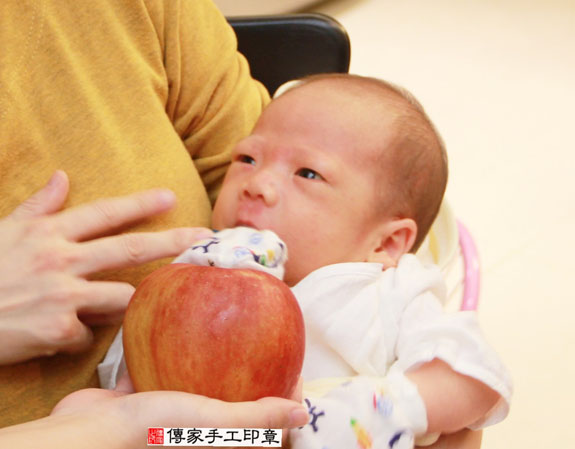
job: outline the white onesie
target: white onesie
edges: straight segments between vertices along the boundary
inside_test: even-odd
[[[302,374],[304,381],[304,397],[310,413],[310,421],[306,426],[290,431],[292,449],[382,448],[399,449],[414,447],[415,436],[424,434],[427,427],[425,407],[414,385],[403,375],[404,371],[437,358],[449,364],[454,370],[483,382],[501,395],[500,401],[487,415],[470,427],[475,429],[498,422],[507,415],[511,396],[511,382],[507,372],[480,332],[475,312],[445,313],[440,301],[445,292],[439,269],[434,266],[423,266],[414,255],[403,255],[396,268],[382,269],[382,265],[371,263],[342,263],[323,267],[311,273],[292,289],[302,309],[306,328],[306,351]],[[281,278],[287,254],[285,246],[271,231],[259,232],[244,227],[218,232],[214,237],[195,245],[177,258],[176,262],[233,267],[258,267]],[[113,388],[123,369],[123,351],[119,334],[99,369],[102,387]]]
[[[427,426],[424,405],[414,387],[401,373],[436,358],[449,364],[454,371],[476,378],[500,394],[501,399],[488,415],[469,427],[475,429],[497,423],[507,415],[511,396],[511,379],[495,353],[485,341],[479,329],[476,311],[445,313],[440,300],[445,293],[439,270],[436,266],[423,266],[413,254],[401,256],[397,267],[383,270],[381,264],[363,263],[345,263],[323,267],[310,274],[292,289],[302,309],[306,327],[306,353],[302,375],[308,388],[319,392],[318,398],[307,398],[311,416],[320,415],[313,424],[291,433],[292,445],[298,449],[352,447],[394,448],[413,447],[415,436],[424,432]],[[384,429],[383,422],[394,424]]]

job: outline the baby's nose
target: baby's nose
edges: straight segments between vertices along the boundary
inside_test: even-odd
[[[276,204],[278,199],[278,189],[277,180],[269,173],[260,172],[250,177],[250,179],[246,181],[243,191],[243,195],[251,199],[260,199],[268,206],[272,206]]]

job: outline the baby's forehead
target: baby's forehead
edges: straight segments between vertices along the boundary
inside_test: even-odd
[[[323,80],[316,80],[307,82],[297,85],[282,95],[285,97],[295,97],[302,101],[310,101],[317,102],[322,99],[327,103],[334,100],[352,103],[358,103],[363,104],[371,101],[371,97],[351,84],[340,80],[325,79]],[[319,105],[323,104],[320,101]]]
[[[390,152],[400,130],[399,122],[401,117],[401,112],[393,100],[392,96],[378,86],[374,86],[352,79],[340,79],[327,78],[305,81],[282,93],[273,103],[284,111],[293,111],[294,106],[306,109],[306,105],[314,105],[309,109],[320,113],[321,121],[320,128],[330,130],[330,120],[333,120],[334,134],[338,132],[342,126],[353,136],[366,145],[354,146],[352,157],[355,164],[359,163],[366,169],[373,171],[375,166],[381,175],[381,162],[390,156]],[[310,118],[303,113],[299,119],[308,122]],[[274,115],[272,118],[282,120],[282,116]]]
[[[309,80],[304,80],[288,89],[283,93],[298,93],[302,95],[312,92],[321,95],[345,98],[349,101],[358,101],[368,103],[375,101],[383,105],[384,104],[391,108],[402,103],[408,103],[403,95],[377,80],[367,78],[355,77],[331,77],[327,77]]]
[[[346,115],[351,124],[358,121],[356,128],[376,134],[382,133],[387,135],[394,134],[400,131],[400,124],[403,118],[407,116],[409,108],[404,99],[377,86],[364,85],[356,80],[345,81],[337,79],[320,79],[293,88],[293,92],[288,92],[284,95],[291,94],[301,102],[306,102],[328,111],[336,110]]]

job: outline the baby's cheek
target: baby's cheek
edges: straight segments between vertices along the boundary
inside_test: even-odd
[[[211,220],[213,229],[220,230],[227,228],[226,224],[226,205],[227,201],[222,194],[225,195],[223,191],[218,198],[214,207]],[[228,206],[227,214],[229,215],[231,208]]]

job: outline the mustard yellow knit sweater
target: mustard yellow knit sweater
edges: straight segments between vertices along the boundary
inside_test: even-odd
[[[17,205],[45,183],[56,169],[66,170],[72,183],[67,207],[99,198],[120,195],[157,186],[172,188],[178,196],[177,210],[134,228],[139,230],[191,225],[209,225],[211,205],[226,170],[230,150],[234,143],[249,132],[268,97],[265,89],[250,78],[246,60],[237,54],[233,31],[209,0],[97,0],[90,2],[74,0],[1,0],[0,12],[0,216],[5,216]],[[47,415],[59,399],[76,389],[97,385],[96,366],[107,350],[117,327],[95,328],[96,342],[91,350],[78,356],[60,355],[0,368],[0,426],[10,425]],[[121,279],[135,284],[159,262],[135,269],[106,274],[106,278]]]

